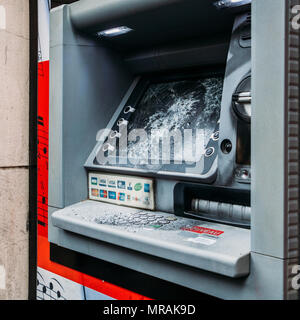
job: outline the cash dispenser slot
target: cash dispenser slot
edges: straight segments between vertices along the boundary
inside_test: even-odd
[[[250,192],[247,190],[243,190],[221,187],[214,187],[207,185],[188,183],[178,183],[174,189],[174,206],[176,215],[184,217],[190,217],[207,220],[208,221],[215,221],[241,227],[246,228],[250,228],[251,218],[251,213]]]

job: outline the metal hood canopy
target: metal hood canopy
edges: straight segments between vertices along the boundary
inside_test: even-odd
[[[210,38],[214,36],[229,34],[232,28],[234,16],[230,10],[219,10],[214,4],[216,0],[116,0],[104,0],[100,1],[88,0],[83,0],[73,3],[70,7],[70,18],[75,28],[85,33],[95,35],[99,32],[107,29],[125,26],[134,31],[112,38],[108,38],[110,43],[125,51],[149,48],[163,44],[178,42],[199,38],[204,39]]]

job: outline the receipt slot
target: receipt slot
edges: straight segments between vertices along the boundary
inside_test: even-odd
[[[299,264],[298,157],[298,115],[299,74],[297,58],[299,54],[299,35],[289,24],[290,1],[277,0],[228,2],[182,0],[123,0],[83,0],[59,7],[51,11],[50,81],[49,214],[49,235],[51,260],[63,263],[56,253],[70,251],[104,261],[216,297],[226,299],[298,299],[298,291],[292,287],[292,267]]]

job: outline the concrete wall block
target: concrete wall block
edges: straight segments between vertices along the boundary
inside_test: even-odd
[[[28,169],[17,168],[13,169],[0,169],[0,257],[0,266],[3,266],[5,270],[5,289],[0,287],[0,299],[28,299],[28,240],[27,222],[28,216]]]
[[[0,299],[28,299],[28,233],[27,228],[29,193],[28,175],[29,155],[29,57],[30,50],[29,37],[29,0],[0,0],[0,119]]]
[[[0,73],[1,77],[0,96],[0,112],[1,116],[0,135],[0,167],[23,166],[28,165],[29,159],[28,154],[29,136],[28,132],[29,126],[29,0],[0,0],[0,7],[5,10],[6,22],[5,28],[0,29]]]

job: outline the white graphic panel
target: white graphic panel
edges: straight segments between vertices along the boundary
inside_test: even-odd
[[[38,0],[38,54],[38,58],[39,62],[45,61],[49,60],[49,39],[50,19],[49,13],[50,11],[50,1],[46,0]]]
[[[38,268],[37,277],[37,300],[84,300],[84,295],[83,286],[60,276],[50,272],[41,268]]]
[[[75,282],[70,280],[48,271],[42,268],[38,267],[37,274],[37,300],[114,300],[113,298],[79,284]]]

